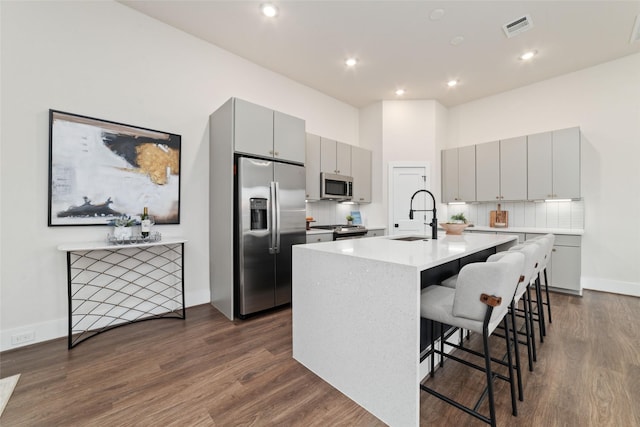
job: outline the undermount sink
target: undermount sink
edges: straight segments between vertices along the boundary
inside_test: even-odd
[[[429,239],[428,238],[421,236],[408,236],[404,237],[393,238],[390,240],[407,241],[411,241],[422,240],[426,241]]]

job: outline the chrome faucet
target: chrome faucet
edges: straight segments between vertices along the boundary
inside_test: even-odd
[[[432,221],[429,225],[431,226],[432,232],[432,239],[437,239],[437,226],[436,203],[434,195],[429,191],[425,189],[420,189],[413,194],[410,201],[410,205],[409,218],[410,220],[414,219],[413,213],[417,211],[420,212],[432,211],[433,213]],[[433,209],[414,210],[412,207],[413,200],[416,195],[422,192],[426,192],[431,196],[433,203]]]

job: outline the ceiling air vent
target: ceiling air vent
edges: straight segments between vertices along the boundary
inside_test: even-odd
[[[633,28],[631,37],[630,42],[631,43],[637,42],[640,41],[640,14],[636,16],[635,24]]]
[[[528,30],[532,28],[533,24],[530,15],[526,15],[524,16],[504,25],[503,24],[503,29],[507,38],[511,38],[518,34]]]

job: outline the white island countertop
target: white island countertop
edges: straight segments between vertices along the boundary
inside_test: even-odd
[[[477,234],[447,235],[443,232],[438,234],[438,239],[434,240],[429,236],[408,235],[398,236],[384,236],[362,239],[351,239],[302,245],[312,250],[337,254],[364,259],[414,267],[420,270],[425,270],[475,252],[513,242],[516,237],[509,235],[483,235]],[[396,240],[407,236],[423,238],[419,240],[409,241]]]
[[[386,236],[335,241],[293,246],[292,283],[293,333],[293,357],[324,380],[390,426],[419,426],[420,396],[419,382],[426,375],[427,361],[420,363],[420,297],[423,271],[492,248],[502,251],[517,243],[517,236],[513,234],[485,234],[447,235],[440,233],[437,240],[422,237],[413,241],[396,240],[399,236]]]

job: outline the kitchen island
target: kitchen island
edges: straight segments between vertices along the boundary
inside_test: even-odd
[[[386,236],[293,246],[293,281],[292,285],[293,329],[293,357],[309,369],[384,422],[392,426],[419,426],[419,382],[426,374],[426,361],[420,364],[420,293],[427,273],[483,252],[505,250],[518,242],[515,235],[469,235],[455,236],[441,234],[436,241],[422,236]]]

